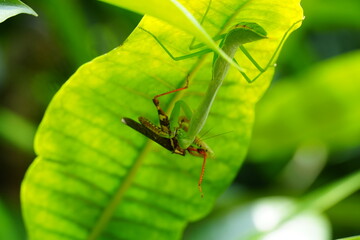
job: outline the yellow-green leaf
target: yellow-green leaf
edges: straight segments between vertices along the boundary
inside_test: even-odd
[[[218,94],[204,130],[211,130],[211,135],[227,132],[231,133],[207,140],[217,156],[208,160],[203,185],[205,197],[201,198],[197,186],[202,160],[190,155],[185,156],[175,155],[150,141],[121,122],[122,116],[135,119],[139,116],[145,116],[156,122],[157,112],[151,100],[154,95],[183,86],[188,75],[192,75],[189,90],[160,98],[163,108],[171,109],[175,100],[181,98],[194,108],[198,105],[211,78],[212,55],[175,62],[163,50],[147,32],[137,28],[122,46],[80,67],[56,95],[49,106],[37,133],[35,141],[35,150],[38,156],[28,171],[22,186],[22,200],[23,212],[30,239],[179,239],[187,223],[200,218],[210,211],[216,199],[230,184],[242,163],[249,142],[254,113],[254,105],[268,87],[274,71],[273,66],[253,84],[249,85],[233,67]],[[214,2],[203,24],[213,36],[226,31],[238,22],[256,22],[266,30],[269,38],[245,46],[262,67],[269,61],[284,34],[293,23],[303,18],[299,1],[248,1],[228,0]],[[193,36],[152,17],[145,17],[139,25],[156,35],[175,55],[186,54]],[[247,68],[248,75],[255,76],[259,72],[239,50],[237,61]],[[200,15],[206,10],[205,0],[200,8],[197,1],[189,1],[185,6]]]

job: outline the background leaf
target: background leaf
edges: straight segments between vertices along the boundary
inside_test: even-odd
[[[36,136],[35,149],[38,156],[28,171],[22,186],[22,197],[23,211],[30,239],[96,239],[122,238],[129,239],[178,239],[187,222],[198,219],[210,211],[216,198],[223,192],[233,179],[243,160],[249,141],[253,119],[254,105],[262,95],[270,83],[274,68],[270,69],[252,85],[248,84],[234,68],[230,73],[216,100],[204,130],[212,129],[213,134],[232,131],[226,135],[207,141],[218,156],[213,160],[209,160],[203,186],[206,198],[202,199],[196,187],[202,160],[191,156],[184,157],[171,154],[120,122],[121,117],[132,117],[145,116],[155,121],[156,111],[150,99],[155,95],[182,86],[188,74],[192,75],[189,89],[177,95],[167,96],[160,100],[162,105],[170,110],[175,100],[181,98],[195,108],[200,101],[211,75],[211,56],[177,62],[172,61],[169,57],[148,34],[137,28],[122,46],[82,66],[58,92],[48,108]],[[214,2],[204,24],[211,34],[215,36],[240,21],[257,22],[268,32],[269,39],[247,45],[247,48],[263,67],[267,63],[284,34],[292,24],[302,18],[302,11],[298,1],[243,1]],[[154,18],[145,17],[140,25],[154,34],[177,55],[185,54],[192,37]],[[239,53],[237,60],[248,69],[248,73],[253,76],[258,73],[246,58]],[[188,9],[197,9],[200,13],[206,10],[197,6],[198,2],[187,2]]]
[[[19,0],[2,0],[0,3],[0,23],[13,16],[17,15],[21,13],[31,14],[32,15],[37,16],[37,15],[30,7],[23,3]]]
[[[224,239],[229,240],[264,240],[268,239],[285,240],[292,238],[312,240],[326,240],[330,239],[331,232],[329,223],[326,217],[322,214],[313,210],[302,212],[290,219],[275,230],[261,237],[259,235],[274,228],[284,218],[297,207],[298,202],[294,201],[294,199],[276,196],[277,197],[268,197],[259,199],[256,201],[244,205],[238,204],[229,208],[223,208],[206,221],[201,221],[187,231],[184,239],[191,240],[201,240],[205,239],[212,240]]]
[[[324,239],[330,239],[330,226],[328,220],[323,214],[327,209],[331,208],[352,194],[356,193],[360,188],[360,171],[355,171],[354,173],[338,181],[330,183],[319,189],[314,190],[297,201],[289,198],[274,196],[261,199],[245,204],[240,200],[243,196],[239,193],[229,197],[233,199],[224,204],[213,213],[205,219],[194,224],[187,229],[185,239],[221,239],[262,240],[268,239],[285,240],[290,238],[311,239],[317,240]]]
[[[0,136],[15,145],[20,149],[29,153],[33,153],[33,140],[35,133],[36,128],[35,126],[19,116],[13,113],[6,109],[0,108]],[[14,132],[13,129],[18,129],[18,132]]]
[[[20,239],[24,237],[22,231],[19,231],[18,227],[15,220],[14,219],[5,203],[0,198],[0,224],[1,228],[0,235],[0,239]]]
[[[314,66],[307,71],[295,77],[274,84],[273,88],[267,93],[257,107],[257,117],[254,128],[254,136],[250,150],[251,157],[255,160],[264,160],[270,157],[281,158],[293,153],[298,146],[305,144],[322,144],[334,150],[357,147],[360,141],[360,126],[357,122],[360,117],[360,99],[358,95],[360,88],[360,69],[358,68],[360,60],[360,51],[354,51],[323,62]]]

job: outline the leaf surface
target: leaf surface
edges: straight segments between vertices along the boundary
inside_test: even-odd
[[[184,157],[172,154],[120,122],[122,117],[136,118],[141,115],[157,123],[157,112],[150,99],[157,94],[183,86],[190,73],[190,86],[188,90],[160,98],[162,107],[170,110],[177,99],[184,99],[194,110],[202,98],[211,76],[212,54],[197,58],[175,62],[161,48],[147,32],[137,28],[122,46],[80,67],[55,96],[48,108],[36,135],[35,150],[38,156],[28,171],[22,186],[22,202],[24,216],[30,239],[179,239],[187,223],[199,219],[210,211],[216,199],[232,181],[242,162],[248,146],[254,114],[254,105],[262,95],[270,83],[274,69],[270,69],[252,85],[247,84],[238,71],[232,68],[219,92],[203,132],[210,130],[212,135],[231,131],[229,133],[206,141],[215,152],[216,158],[208,160],[203,187],[205,197],[201,198],[197,188],[202,159],[188,155]],[[298,1],[234,1],[215,1],[203,26],[214,36],[227,31],[232,26],[242,21],[256,22],[266,29],[270,38],[245,46],[262,67],[268,62],[284,34],[292,24],[302,18],[302,10]],[[175,55],[187,54],[192,36],[152,17],[144,17],[139,26],[156,35]],[[189,1],[184,4],[197,17],[206,10],[206,1]],[[246,57],[239,50],[236,60],[247,68],[249,75],[255,76],[259,73]]]

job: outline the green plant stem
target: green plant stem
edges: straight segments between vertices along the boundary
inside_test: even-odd
[[[302,213],[310,211],[323,212],[332,207],[346,198],[360,189],[360,169],[354,173],[336,182],[330,184],[305,196],[292,211],[279,222],[274,228],[270,230],[265,232],[257,233],[253,234],[247,238],[252,240],[261,239],[268,234],[280,228],[280,227],[291,219]]]

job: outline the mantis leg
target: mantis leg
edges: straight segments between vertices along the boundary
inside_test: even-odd
[[[275,50],[273,54],[268,62],[264,68],[260,66],[257,62],[246,49],[243,45],[240,45],[239,48],[244,54],[252,63],[259,71],[259,74],[252,79],[249,78],[246,73],[239,71],[248,83],[251,83],[257,80],[263,73],[267,71],[267,69],[271,66],[275,66],[274,60],[276,56],[279,52],[286,39],[286,38],[295,25],[302,21],[304,19],[297,21],[292,25],[290,27],[284,34],[279,44]],[[235,59],[233,60],[237,63]]]
[[[174,61],[178,61],[194,57],[203,55],[212,52],[213,50],[209,48],[185,55],[177,57],[174,56],[167,48],[164,44],[162,44],[160,40],[153,34],[149,31],[140,27],[139,28],[147,33],[154,38],[154,39],[163,49]],[[189,46],[189,50],[192,50],[200,48],[204,46],[206,45],[202,43],[194,45],[196,44],[195,43],[196,38],[194,36]],[[202,25],[210,9],[213,0],[209,0],[209,2],[205,12],[200,21],[200,25]],[[225,34],[224,34],[214,38],[215,41],[224,38]]]
[[[201,24],[199,25],[203,25],[203,23],[210,9],[211,3],[212,5],[212,0],[209,0],[209,2],[206,10],[199,23]],[[204,46],[204,44],[201,44],[195,45],[195,41],[196,39],[197,38],[193,37],[191,42],[189,46],[190,51],[191,50]]]
[[[192,53],[186,55],[180,56],[177,57],[172,54],[167,48],[154,34],[147,30],[140,27],[138,27],[153,37],[154,39],[163,49],[174,61],[178,61],[194,57],[203,55],[209,53],[213,51],[212,49],[205,49]],[[201,47],[201,45],[199,45],[195,47]]]
[[[178,61],[187,59],[199,56],[201,56],[208,53],[213,52],[213,50],[209,48],[203,49],[196,52],[181,56],[174,56],[170,51],[154,34],[147,30],[142,28],[140,28],[154,38],[154,39],[169,56],[169,57],[175,61]],[[256,67],[260,72],[260,73],[255,79],[251,80],[250,79],[246,74],[240,71],[246,80],[250,83],[254,81],[264,72],[265,72],[270,65],[271,62],[280,48],[280,46],[278,46],[278,47],[268,64],[266,68],[263,69],[256,61],[246,49],[241,45],[240,44],[240,49],[249,59]],[[194,42],[195,42],[195,38],[193,38],[189,48],[194,49],[199,48],[204,46],[204,44],[200,43],[200,44],[193,46]],[[225,33],[214,38],[214,40],[218,40],[223,39],[226,35]],[[235,59],[234,60],[238,66],[239,65]],[[167,94],[166,92],[164,95]]]

